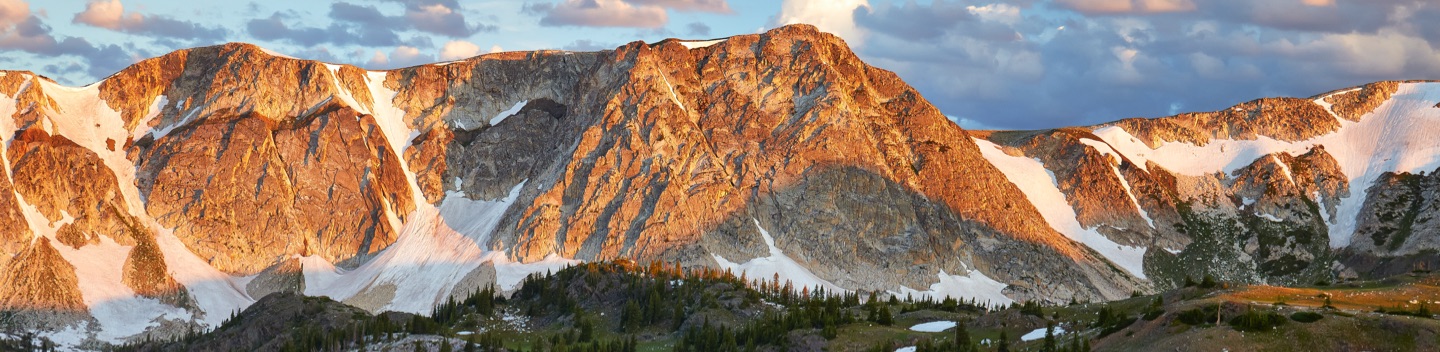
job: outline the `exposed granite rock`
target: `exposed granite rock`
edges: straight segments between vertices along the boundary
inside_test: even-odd
[[[26,226],[27,222],[20,208],[19,200],[15,195],[14,188],[10,180],[8,167],[0,166],[0,177],[0,193],[0,224],[14,224],[14,226],[0,226],[0,253],[0,258],[9,258],[27,247],[33,236],[32,231]]]
[[[1077,212],[1077,219],[1085,228],[1092,228],[1121,244],[1146,247],[1157,245],[1174,247],[1185,240],[1171,235],[1176,232],[1169,226],[1180,221],[1171,200],[1175,198],[1173,192],[1151,177],[1150,173],[1114,151],[1107,143],[1087,130],[1075,127],[1018,134],[1002,135],[993,139],[1020,149],[1027,157],[1038,158],[1052,171],[1059,187],[1069,203]]]
[[[123,245],[134,245],[135,241],[124,222],[129,213],[123,201],[114,175],[95,153],[61,136],[53,136],[37,127],[23,130],[13,141],[7,149],[15,191],[49,220],[52,225],[61,225],[67,219],[74,219],[62,227],[57,238],[62,244],[76,248],[99,242],[99,236],[106,236]]]
[[[303,269],[299,259],[294,257],[280,261],[257,274],[245,287],[247,293],[252,297],[265,297],[277,292],[304,293],[304,284]]]
[[[9,259],[4,271],[0,275],[0,310],[20,310],[70,312],[84,312],[86,307],[82,299],[73,266],[62,257],[47,238],[38,238],[13,258]]]
[[[167,304],[184,307],[193,307],[194,303],[191,299],[186,288],[175,281],[169,273],[168,266],[152,232],[134,219],[126,218],[124,222],[132,237],[136,240],[136,244],[130,251],[122,270],[122,281],[139,295],[151,298],[155,298]]]
[[[334,262],[377,251],[394,242],[398,232],[390,220],[407,215],[414,205],[398,158],[371,115],[358,115],[355,110],[332,101],[316,108],[313,112],[275,123],[253,113],[234,116],[218,114],[178,129],[139,154],[140,191],[148,197],[147,211],[164,225],[175,227],[175,233],[191,250],[221,270],[246,274],[257,272],[283,257],[309,250]]]
[[[1359,121],[1363,115],[1370,112],[1389,99],[1391,95],[1398,90],[1399,82],[1393,81],[1382,81],[1368,84],[1352,91],[1330,95],[1324,98],[1327,103],[1333,104],[1331,110],[1338,116],[1351,121]]]
[[[1366,201],[1357,220],[1357,231],[1350,248],[1358,254],[1364,254],[1380,257],[1398,257],[1440,251],[1440,178],[1435,174],[1385,173],[1378,178],[1368,191]]]
[[[1305,180],[1297,177],[1293,171],[1294,158],[1283,153],[1261,157],[1251,164],[1234,172],[1235,177],[1231,186],[1234,197],[1238,198],[1241,221],[1247,231],[1245,250],[1253,256],[1262,277],[1275,282],[1296,283],[1319,277],[1328,277],[1329,250],[1328,231],[1316,199],[1311,199],[1317,194],[1305,194],[1299,185],[1302,181],[1311,185],[1318,182],[1314,179]]]
[[[0,93],[14,100],[14,114],[8,118],[12,118],[15,126],[22,130],[40,121],[43,117],[46,111],[53,111],[58,108],[57,103],[45,93],[41,85],[35,84],[37,80],[49,80],[49,79],[27,71],[0,71]]]
[[[1307,99],[1289,98],[1263,98],[1240,104],[1224,110],[1213,112],[1189,113],[1154,119],[1131,118],[1107,124],[1120,126],[1154,149],[1164,142],[1183,142],[1199,145],[1206,145],[1213,139],[1253,140],[1263,136],[1283,141],[1298,141],[1308,139],[1338,130],[1341,124],[1322,107]]]

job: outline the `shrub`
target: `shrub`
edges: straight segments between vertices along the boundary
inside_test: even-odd
[[[1290,319],[1297,322],[1306,323],[1310,323],[1321,320],[1323,317],[1323,315],[1318,313],[1305,311],[1300,311],[1302,312],[1297,312],[1290,315]]]
[[[1246,312],[1231,319],[1228,323],[1237,330],[1244,331],[1263,331],[1270,330],[1284,323],[1285,317],[1273,311],[1259,312],[1251,309]]]
[[[1177,314],[1177,320],[1188,325],[1203,325],[1210,324],[1216,321],[1216,317],[1219,308],[1218,305],[1208,305],[1199,308],[1183,311]]]

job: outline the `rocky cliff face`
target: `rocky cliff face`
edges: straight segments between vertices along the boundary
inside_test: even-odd
[[[387,72],[285,57],[245,43],[196,48],[142,61],[95,85],[71,89],[26,71],[0,74],[0,130],[6,172],[0,187],[0,249],[5,249],[3,310],[75,312],[81,316],[45,326],[56,334],[103,331],[130,324],[148,327],[213,327],[230,312],[274,291],[323,295],[374,311],[428,312],[437,301],[493,283],[509,290],[526,274],[570,263],[621,258],[736,270],[756,278],[792,280],[801,285],[990,300],[1105,300],[1176,284],[1184,275],[1211,272],[1246,281],[1300,282],[1365,269],[1362,258],[1424,257],[1434,242],[1424,235],[1399,236],[1385,227],[1396,217],[1424,229],[1429,183],[1404,181],[1406,174],[1359,174],[1357,170],[1411,171],[1408,166],[1357,168],[1356,145],[1325,140],[1392,119],[1402,98],[1434,104],[1411,83],[1383,83],[1308,99],[1262,99],[1217,112],[1046,131],[973,133],[959,128],[891,72],[866,65],[839,39],[807,25],[708,42],[633,43],[600,52],[510,52]],[[1335,228],[1347,217],[1357,233],[1393,233],[1339,255]],[[1179,152],[1215,154],[1219,167],[1169,156]]]
[[[1417,127],[1439,122],[1440,114],[1425,108],[1440,98],[1435,82],[1380,82],[1305,99],[1277,98],[1259,99],[1216,112],[1190,113],[1154,119],[1128,119],[1097,126],[1038,131],[984,133],[989,140],[1015,148],[1043,162],[1083,226],[1093,229],[1120,243],[1153,248],[1145,253],[1145,270],[1161,288],[1179,283],[1186,276],[1214,275],[1230,281],[1300,284],[1351,276],[1383,276],[1435,264],[1434,237],[1411,229],[1425,226],[1426,186],[1424,171],[1434,168],[1434,143]],[[1151,221],[1150,227],[1138,220],[1137,214]],[[1387,172],[1413,169],[1421,174]]]

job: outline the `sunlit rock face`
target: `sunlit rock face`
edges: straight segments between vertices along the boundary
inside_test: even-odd
[[[1437,264],[1433,231],[1426,231],[1430,186],[1424,173],[1436,169],[1436,143],[1424,136],[1440,114],[1431,107],[1440,97],[1440,85],[1429,82],[1380,82],[1305,98],[1263,98],[1215,112],[1190,113],[1152,119],[1127,119],[1095,126],[1036,131],[1000,131],[983,133],[984,138],[1043,162],[1080,222],[1120,244],[1146,247],[1144,270],[1158,288],[1180,284],[1185,276],[1213,275],[1231,281],[1282,284],[1305,284],[1343,277],[1390,275]]]
[[[30,72],[4,71],[0,78],[0,131],[5,177],[0,180],[0,309],[34,314],[26,322],[90,334],[126,324],[148,324],[144,332],[110,339],[161,337],[159,330],[214,327],[228,314],[276,291],[323,295],[369,310],[424,313],[443,300],[493,283],[510,290],[525,275],[580,261],[626,259],[738,270],[754,279],[778,278],[826,288],[972,298],[993,303],[1114,299],[1174,286],[1186,276],[1269,283],[1307,283],[1347,275],[1368,276],[1437,263],[1433,220],[1438,148],[1424,125],[1440,116],[1440,88],[1429,82],[1382,82],[1310,98],[1261,98],[1219,111],[1034,131],[968,131],[960,129],[895,74],[866,64],[839,38],[803,24],[711,42],[637,42],[599,52],[540,51],[500,53],[382,72],[287,57],[245,43],[196,48],[142,61],[94,85],[67,88]],[[132,322],[105,314],[123,309],[140,315]]]

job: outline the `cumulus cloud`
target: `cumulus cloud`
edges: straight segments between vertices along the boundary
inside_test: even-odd
[[[306,46],[312,46],[324,44],[378,46],[390,46],[400,44],[401,40],[395,32],[386,28],[377,26],[357,26],[338,23],[333,23],[326,27],[293,26],[289,24],[293,17],[277,11],[269,17],[253,19],[246,23],[246,29],[251,36],[262,40],[284,42]]]
[[[1440,77],[1440,22],[1424,20],[1440,16],[1440,4],[1416,0],[1358,1],[1247,0],[1165,1],[1038,1],[1001,4],[979,0],[940,0],[923,4],[908,2],[878,3],[853,12],[854,29],[866,42],[856,51],[871,64],[895,71],[947,113],[963,117],[965,125],[1027,129],[1090,124],[1137,116],[1162,116],[1177,111],[1215,110],[1256,98],[1270,96],[1307,96],[1333,89],[1388,79],[1432,79]]]
[[[52,63],[47,66],[62,74],[76,74],[66,76],[87,79],[107,76],[134,62],[137,58],[118,45],[95,45],[82,38],[70,37],[56,37],[42,19],[32,12],[28,3],[20,0],[0,0],[0,49],[17,51],[48,58],[47,60],[79,58],[80,62]],[[84,83],[80,81],[70,81],[69,83]],[[64,81],[66,77],[59,77]]]
[[[856,26],[855,14],[864,11],[870,7],[868,0],[784,0],[781,5],[781,10],[771,22],[775,25],[784,25],[800,23],[815,25],[820,30],[832,33],[844,39],[852,46],[859,46],[863,44],[865,32]]]
[[[1196,9],[1196,4],[1190,0],[1055,0],[1058,4],[1076,11],[1088,14],[1110,14],[1133,13],[1157,13],[1191,11]]]
[[[19,0],[0,0],[0,27],[7,28],[13,27],[25,21],[30,15],[29,3]]]
[[[480,53],[480,47],[473,43],[461,40],[447,42],[441,49],[440,56],[440,60],[456,60],[463,59],[475,56]]]
[[[733,13],[726,0],[626,0],[630,3],[638,5],[645,5],[662,7],[679,11],[696,12],[706,12],[726,14]]]
[[[559,3],[545,3],[527,4],[523,10],[527,13],[539,15],[541,26],[625,27],[659,29],[668,23],[668,16],[664,7],[652,5],[638,5],[620,0],[565,0]]]
[[[455,0],[385,0],[390,2],[403,4],[405,8],[404,21],[409,28],[429,33],[443,35],[456,38],[469,36],[475,33],[493,31],[497,27],[480,23],[473,23],[467,20],[460,4]]]
[[[597,51],[613,49],[619,45],[595,42],[590,40],[577,40],[562,47],[563,50],[584,52],[593,51]]]
[[[375,51],[371,59],[365,63],[365,67],[372,69],[389,69],[413,66],[431,63],[435,62],[434,56],[425,54],[418,48],[402,45],[393,49],[388,55],[381,51]]]
[[[148,16],[138,13],[126,13],[120,0],[99,0],[89,2],[84,10],[73,17],[72,22],[126,33],[157,36],[182,39],[218,41],[223,40],[227,32],[221,28],[207,27],[194,22],[177,20],[166,16]]]
[[[453,2],[439,2],[405,1],[406,10],[403,15],[388,15],[374,5],[360,5],[344,2],[332,2],[328,14],[332,21],[328,26],[320,27],[305,26],[307,19],[287,12],[277,11],[268,17],[252,19],[246,23],[247,32],[258,39],[279,41],[308,46],[324,44],[343,45],[384,46],[404,45],[414,47],[431,47],[428,38],[417,36],[407,40],[400,39],[400,33],[412,31],[458,38],[467,37],[475,33],[495,30],[494,26],[469,23]]]

